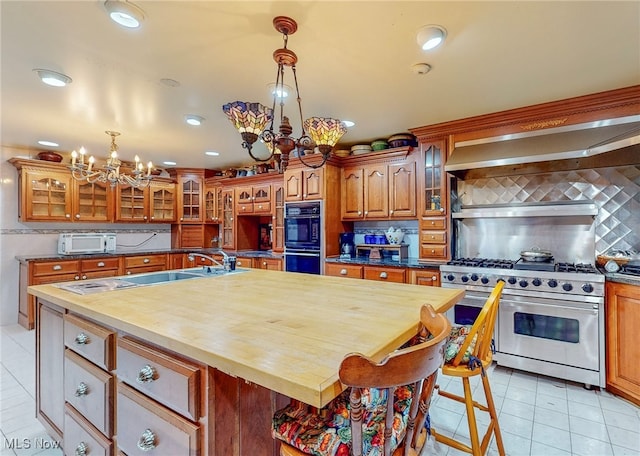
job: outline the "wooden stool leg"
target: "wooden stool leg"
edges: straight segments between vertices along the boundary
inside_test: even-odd
[[[471,391],[470,382],[468,377],[462,378],[464,392],[464,396],[469,429],[469,433],[471,442],[471,446],[474,456],[481,456],[481,449],[479,439],[472,395]]]
[[[505,452],[502,438],[497,415],[488,377],[487,375],[481,376],[487,404],[487,406],[491,419],[490,425],[493,426],[493,432],[495,435],[497,448],[500,456],[504,456]]]

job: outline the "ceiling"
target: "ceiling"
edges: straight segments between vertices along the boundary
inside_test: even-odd
[[[178,167],[224,168],[252,163],[240,145],[242,139],[221,110],[221,105],[235,100],[256,101],[271,107],[272,101],[267,85],[275,79],[276,67],[271,54],[282,45],[282,37],[272,26],[273,16],[286,15],[298,21],[298,31],[289,37],[288,47],[299,55],[297,70],[304,116],[328,116],[357,122],[343,137],[341,144],[364,143],[421,126],[638,84],[640,80],[640,1],[563,2],[351,1],[135,1],[146,15],[140,29],[123,29],[108,18],[102,1],[0,1],[1,30],[1,145],[24,148],[26,155],[36,155],[27,148],[56,150],[64,154],[83,146],[99,159],[107,156],[110,140],[104,130],[116,130],[123,134],[117,139],[121,159],[132,160],[135,153],[161,167],[164,160],[176,161]],[[449,31],[444,45],[428,53],[417,48],[416,31],[425,24],[439,24]],[[45,68],[68,74],[74,81],[65,88],[53,88],[41,83],[32,69]],[[300,133],[297,109],[288,103],[284,112],[291,117],[295,135]],[[206,118],[200,128],[187,125],[183,119],[189,113]],[[433,70],[421,76],[410,70],[415,63],[429,63]],[[56,149],[38,146],[38,139],[53,140],[61,145]],[[163,77],[180,83],[175,88],[162,83]],[[204,151],[219,151],[219,157],[205,156]]]

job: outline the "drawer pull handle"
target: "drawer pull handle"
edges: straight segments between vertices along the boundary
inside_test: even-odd
[[[148,263],[150,262],[150,259],[148,258],[144,258],[143,263],[147,264]]]
[[[340,270],[340,274],[343,275],[347,275],[347,269],[344,269],[344,268]]]
[[[153,431],[149,429],[146,429],[141,436],[137,444],[137,446],[140,450],[145,452],[153,450],[156,446],[156,437]]]
[[[54,265],[52,268],[52,270],[57,271],[62,270],[62,266],[60,265]]]
[[[437,279],[437,277],[436,276],[432,276],[432,281],[434,281],[434,283]]]
[[[142,384],[154,381],[157,377],[156,369],[151,366],[147,364],[140,370],[136,379],[138,383]]]
[[[105,263],[101,261],[102,262],[98,262],[97,265],[97,267],[104,267],[105,265]]]
[[[88,445],[84,442],[80,442],[75,449],[75,456],[86,456],[88,453]]]
[[[78,397],[86,396],[89,392],[89,390],[88,386],[84,382],[80,382],[77,387],[75,392],[75,396]]]
[[[78,345],[86,345],[90,342],[90,338],[85,333],[81,332],[75,337],[74,342]]]
[[[386,279],[388,276],[387,272],[381,272],[379,277],[383,279]]]

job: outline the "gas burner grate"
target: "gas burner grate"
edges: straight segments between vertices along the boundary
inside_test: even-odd
[[[625,264],[627,265],[623,265],[620,272],[621,272],[632,275],[640,275],[640,265],[631,265]]]
[[[475,267],[480,268],[492,268],[509,269],[513,269],[516,261],[504,259],[469,258],[461,258],[452,260],[447,263],[448,265],[461,266]]]
[[[593,264],[581,263],[556,263],[556,271],[558,272],[581,273],[585,273],[592,274],[599,273]]]

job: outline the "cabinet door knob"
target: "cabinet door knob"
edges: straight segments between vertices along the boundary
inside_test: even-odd
[[[84,274],[82,277],[83,280],[86,280],[87,278],[86,274],[85,276]]]
[[[141,384],[148,383],[153,381],[157,378],[157,374],[156,369],[151,366],[147,364],[140,370],[137,376],[136,381]]]
[[[344,268],[340,270],[340,275],[347,275],[348,271],[347,273],[347,269]]]
[[[105,263],[101,261],[102,262],[98,262],[97,264],[97,267],[105,267]]]
[[[432,276],[431,280],[435,282],[436,280],[437,282],[437,277],[436,276]]]
[[[80,345],[86,345],[90,343],[90,338],[85,333],[81,332],[79,333],[78,333],[74,340],[75,344]]]
[[[80,382],[77,387],[75,393],[74,393],[76,397],[80,397],[85,396],[89,393],[89,389],[87,385],[83,382]]]
[[[146,220],[149,218],[145,215],[144,217],[143,215],[143,219]]]
[[[143,260],[143,264],[144,263],[146,264],[150,262],[150,259],[148,258],[144,258]]]
[[[78,275],[77,274],[74,278],[74,280],[80,280],[80,276]]]
[[[263,263],[263,266],[267,266],[267,262],[265,260]]]
[[[363,214],[368,215],[368,211],[364,211],[366,212]]]
[[[137,446],[140,450],[145,452],[153,450],[156,446],[156,437],[153,431],[149,429],[146,429],[141,436],[137,444]]]
[[[155,218],[155,216],[151,216],[151,220],[154,220]]]
[[[77,446],[75,449],[75,456],[87,456],[89,450],[88,446],[85,442],[81,441]]]
[[[394,211],[392,210],[390,210],[390,214],[393,214]]]
[[[180,221],[183,221],[185,219],[182,217],[181,216]]]
[[[358,215],[362,215],[362,211],[358,211]]]
[[[80,219],[80,214],[76,214],[75,217],[76,219]]]
[[[65,218],[69,219],[70,217],[71,219],[71,215],[69,214],[65,214]]]
[[[384,279],[388,278],[388,276],[387,272],[381,272],[379,276],[380,278]]]

